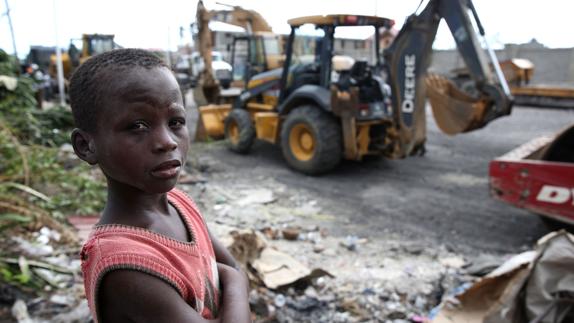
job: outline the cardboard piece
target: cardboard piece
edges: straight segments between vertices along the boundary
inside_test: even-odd
[[[542,322],[554,322],[556,317],[560,315],[560,307],[554,304],[559,292],[568,292],[574,294],[574,240],[574,236],[564,231],[551,233],[539,240],[535,251],[519,254],[508,261],[460,295],[456,296],[456,303],[445,301],[440,305],[440,311],[432,321],[434,323],[498,323],[529,322],[538,318]]]
[[[334,277],[329,273],[322,269],[316,269],[312,270],[288,254],[267,246],[265,239],[260,232],[246,231],[232,231],[231,234],[233,241],[227,246],[231,253],[242,266],[251,280],[258,284],[262,283],[267,287],[271,289],[275,289],[289,285],[298,282],[324,276]]]

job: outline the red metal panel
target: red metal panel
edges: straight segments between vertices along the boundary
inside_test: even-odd
[[[574,163],[552,162],[501,157],[501,158],[491,161],[489,170],[491,195],[503,201],[539,214],[545,215],[566,223],[574,224]]]

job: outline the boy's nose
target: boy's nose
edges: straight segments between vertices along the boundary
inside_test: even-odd
[[[162,152],[171,151],[177,148],[178,144],[176,140],[174,135],[167,129],[162,128],[157,130],[154,142],[154,151],[158,152]]]

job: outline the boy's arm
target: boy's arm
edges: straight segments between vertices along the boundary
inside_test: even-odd
[[[223,292],[220,317],[215,320],[206,320],[189,305],[172,286],[160,279],[145,273],[131,270],[116,270],[106,274],[101,284],[98,301],[101,322],[124,322],[128,321],[141,323],[154,322],[210,322],[214,323],[233,322],[250,322],[250,315],[246,283],[240,272],[224,265],[218,265],[219,275],[221,280]]]

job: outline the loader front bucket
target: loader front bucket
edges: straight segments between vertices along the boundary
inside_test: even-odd
[[[453,135],[470,131],[481,127],[485,125],[484,119],[487,110],[491,107],[492,103],[486,100],[473,98],[473,97],[458,89],[454,83],[442,76],[432,74],[427,76],[425,80],[427,95],[430,102],[435,120],[439,128],[446,134]]]
[[[208,105],[199,107],[200,117],[201,122],[204,128],[206,136],[215,139],[219,139],[224,137],[225,133],[225,119],[231,109],[231,104],[221,104],[219,105],[212,104]]]

